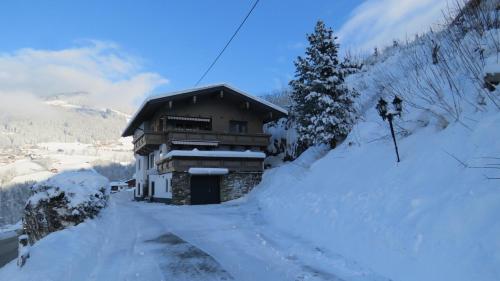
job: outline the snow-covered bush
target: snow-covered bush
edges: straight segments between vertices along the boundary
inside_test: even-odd
[[[105,207],[108,199],[108,181],[106,178],[92,170],[81,170],[61,173],[43,182],[33,185],[32,189],[33,194],[28,200],[25,207],[23,221],[23,226],[25,231],[29,238],[30,243],[33,243],[50,233],[71,226],[76,225],[82,222],[86,219],[95,217],[101,209]]]
[[[284,161],[292,160],[296,158],[297,146],[297,135],[296,131],[295,124],[291,119],[286,118],[282,118],[278,120],[268,123],[264,125],[264,132],[272,136],[270,138],[270,143],[265,151],[268,156],[265,160],[265,165],[269,167],[273,167]]]

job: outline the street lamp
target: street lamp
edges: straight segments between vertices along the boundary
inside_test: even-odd
[[[384,121],[387,119],[389,123],[392,136],[395,148],[397,158],[397,162],[400,162],[400,159],[397,145],[392,121],[394,116],[401,116],[402,108],[402,100],[397,96],[395,96],[392,103],[394,108],[394,111],[389,112],[387,106],[388,103],[382,98],[380,98],[376,107],[377,111]]]
[[[402,111],[402,100],[397,96],[395,96],[392,103],[393,103],[393,105],[398,116],[400,116]]]

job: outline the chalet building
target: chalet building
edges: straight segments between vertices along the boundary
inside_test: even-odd
[[[287,111],[271,103],[238,90],[225,84],[211,86],[154,96],[146,99],[130,121],[122,135],[133,136],[134,152],[136,160],[136,184],[134,195],[136,200],[147,200],[177,204],[202,204],[219,203],[240,197],[249,191],[260,182],[263,170],[263,161],[266,156],[265,149],[269,143],[269,135],[263,133],[263,124],[287,116]]]

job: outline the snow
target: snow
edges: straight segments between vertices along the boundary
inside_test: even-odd
[[[288,114],[286,110],[272,103],[253,95],[247,93],[243,91],[229,85],[225,83],[215,84],[179,91],[161,94],[151,96],[146,99],[143,104],[139,109],[138,112],[142,109],[145,104],[150,101],[153,100],[166,97],[170,97],[191,92],[204,90],[205,89],[220,87],[225,87],[230,89],[255,101],[259,103],[264,104],[272,108],[285,114]]]
[[[22,223],[20,220],[18,223],[9,225],[0,226],[0,240],[1,240],[16,236],[18,230],[22,229]]]
[[[117,181],[113,181],[108,184],[111,186],[127,186],[129,185],[125,182]]]
[[[476,125],[468,128],[458,123],[451,124],[444,131],[432,126],[421,127],[406,137],[398,137],[402,162],[397,163],[386,123],[378,122],[376,110],[372,109],[347,140],[333,151],[322,147],[309,149],[296,160],[265,172],[262,182],[247,197],[220,205],[194,206],[173,206],[130,201],[132,192],[116,193],[98,218],[49,235],[31,247],[31,257],[20,271],[13,262],[0,269],[0,280],[222,280],[221,276],[199,270],[187,256],[196,249],[212,257],[218,272],[226,272],[236,280],[396,280],[406,281],[477,280],[492,281],[500,278],[500,222],[497,218],[500,211],[500,194],[497,181],[485,179],[499,174],[493,169],[476,169],[490,163],[500,152],[499,112],[478,113],[474,117]],[[190,245],[184,248],[172,250],[172,234]]]
[[[380,281],[386,279],[342,257],[299,238],[277,231],[262,218],[255,206],[249,207],[233,203],[223,205],[201,206],[172,206],[130,201],[132,193],[123,192],[111,195],[109,207],[103,210],[100,216],[93,220],[88,220],[76,226],[50,234],[30,247],[30,257],[23,268],[19,270],[14,261],[0,269],[0,280],[14,280],[18,281],[45,280],[57,281],[62,280],[191,280],[239,280],[243,281],[266,280],[280,281],[297,280],[350,280],[359,281],[363,280]]]
[[[499,61],[498,54],[496,54],[485,59],[484,74],[491,74],[500,73],[500,65]]]
[[[15,175],[26,175],[34,173],[38,173],[44,171],[44,168],[40,165],[27,159],[22,159],[6,165],[0,166],[0,174],[8,173],[10,172],[14,174]]]
[[[357,103],[363,115],[344,142],[331,151],[321,147],[310,148],[296,160],[266,171],[262,182],[246,197],[220,205],[200,206],[172,206],[130,201],[132,192],[117,193],[98,218],[49,235],[33,245],[27,265],[20,271],[13,262],[0,270],[0,280],[221,280],[225,271],[236,280],[327,280],[467,281],[471,280],[500,281],[500,197],[498,168],[500,153],[500,112],[487,100],[482,104],[475,100],[487,91],[472,82],[467,64],[479,65],[480,53],[472,51],[470,61],[460,57],[449,42],[441,41],[442,56],[452,65],[445,81],[439,65],[430,64],[429,45],[433,36],[380,54],[373,65],[346,80],[361,93]],[[382,95],[392,98],[398,90],[407,93],[403,98],[403,115],[394,120],[401,161],[396,164],[394,149],[387,122],[382,120],[374,108],[377,99]],[[218,275],[211,275],[192,261],[193,252],[210,260]],[[493,47],[490,35],[478,40],[485,48],[485,57],[490,57]],[[430,90],[435,85],[443,99],[425,101],[422,92],[434,98]],[[446,107],[454,97],[458,97],[458,112],[448,112]],[[214,151],[176,151],[187,156],[198,156],[202,153],[226,153]],[[470,34],[464,37],[465,45],[472,40]],[[498,97],[500,90],[496,89],[490,97]],[[180,249],[172,247],[176,242],[184,245]],[[414,60],[420,60],[418,66],[412,68]],[[447,85],[451,80],[457,88]]]
[[[261,152],[257,152],[246,150],[248,151],[204,151],[196,149],[191,150],[172,150],[165,154],[162,153],[160,157],[160,161],[165,159],[169,159],[173,157],[208,157],[229,158],[253,158],[262,159],[266,157],[265,153]]]
[[[227,168],[202,168],[192,167],[194,168],[189,168],[188,173],[194,175],[224,175],[229,173],[227,172],[229,172]]]
[[[394,150],[387,124],[371,121],[378,120],[374,109],[369,112],[365,122],[360,122],[346,141],[340,146],[315,162],[304,161],[304,157],[309,157],[317,151],[308,151],[297,160],[266,172],[262,182],[247,200],[253,204],[257,204],[264,217],[281,231],[298,237],[355,261],[359,264],[393,280],[415,281],[420,280],[500,280],[500,222],[497,218],[500,208],[500,193],[497,180],[487,179],[500,176],[497,170],[484,168],[499,161],[492,158],[500,156],[500,113],[496,111],[474,115],[475,126],[466,127],[456,122],[442,131],[431,125],[417,130],[407,137],[397,137],[402,162],[396,163]]]
[[[36,205],[42,200],[48,200],[49,198],[56,197],[64,192],[69,201],[68,206],[74,208],[89,201],[89,199],[99,192],[99,190],[108,186],[108,180],[99,174],[91,170],[83,170],[79,171],[71,171],[58,174],[42,182],[36,184],[32,189],[36,192],[28,199],[27,204]]]

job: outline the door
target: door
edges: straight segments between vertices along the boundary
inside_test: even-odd
[[[190,184],[191,184],[191,205],[204,204],[216,204],[220,203],[220,195],[219,176],[191,176]]]

